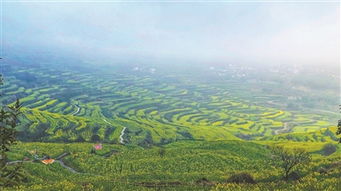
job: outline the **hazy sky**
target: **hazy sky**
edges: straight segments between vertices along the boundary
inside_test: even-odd
[[[12,47],[34,47],[38,49],[44,49],[61,50],[77,54],[123,59],[127,57],[188,60],[212,63],[218,62],[227,63],[234,62],[296,64],[322,64],[335,65],[339,64],[340,44],[339,8],[337,3],[179,3],[38,3],[12,3],[4,1],[3,6],[3,39],[5,52]]]

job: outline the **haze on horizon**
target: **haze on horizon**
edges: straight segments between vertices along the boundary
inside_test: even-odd
[[[263,64],[287,64],[320,65],[339,66],[340,45],[339,4],[335,3],[160,3],[55,3],[28,3],[3,2],[3,49],[5,56],[14,48],[31,48],[35,50],[42,50],[63,51],[87,57],[103,57],[122,60],[130,58],[164,60],[170,59],[181,60],[189,60],[200,63],[240,63]]]

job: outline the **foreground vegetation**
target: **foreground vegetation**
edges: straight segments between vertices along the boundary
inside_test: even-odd
[[[323,143],[312,143],[298,146],[294,143],[288,142],[256,142],[234,141],[217,141],[213,142],[199,141],[180,141],[160,147],[154,147],[147,149],[136,146],[128,146],[105,144],[102,149],[95,154],[90,154],[92,144],[84,143],[61,144],[57,143],[20,143],[13,148],[9,156],[11,161],[20,160],[24,157],[33,159],[30,150],[37,150],[38,155],[47,154],[54,158],[67,151],[71,154],[62,159],[65,164],[77,172],[73,172],[56,162],[48,166],[39,161],[33,162],[24,162],[27,178],[26,183],[22,186],[7,189],[30,190],[132,190],[146,190],[150,189],[175,190],[270,190],[278,189],[283,190],[334,190],[340,185],[341,150],[339,146],[336,152],[328,156],[322,155]],[[284,146],[288,149],[293,148],[300,148],[308,150],[313,156],[313,161],[299,171],[299,180],[283,181],[283,169],[270,165],[271,151],[267,145]],[[229,176],[241,172],[249,173],[255,180],[256,184],[239,184],[228,182]]]

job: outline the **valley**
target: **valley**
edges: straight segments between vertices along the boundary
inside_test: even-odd
[[[149,190],[272,190],[332,190],[340,185],[339,176],[340,146],[336,145],[336,151],[328,156],[323,155],[325,144],[336,143],[339,137],[335,136],[337,112],[318,112],[324,108],[309,109],[289,106],[281,101],[290,94],[269,94],[259,91],[260,87],[249,84],[246,79],[227,78],[207,81],[206,76],[216,75],[215,71],[201,73],[202,75],[195,77],[182,73],[175,75],[171,72],[154,70],[151,74],[148,69],[139,72],[126,68],[113,67],[83,68],[77,65],[78,71],[73,66],[60,68],[56,65],[28,65],[24,63],[7,62],[3,65],[5,82],[1,89],[1,100],[3,104],[13,104],[18,97],[22,105],[18,126],[18,144],[13,146],[9,155],[8,165],[23,164],[27,183],[15,188],[6,188],[5,190]],[[304,167],[301,171],[302,181],[289,183],[282,181],[281,169],[268,165],[271,161],[271,148],[275,145],[291,149],[303,148],[311,154],[313,159],[309,167]],[[241,172],[252,174],[257,184],[238,184],[226,182],[229,176]],[[44,164],[35,157],[47,157],[53,158],[52,164]],[[94,146],[101,142],[101,149],[94,151]],[[318,173],[325,168],[328,174]],[[273,92],[280,91],[274,87]]]
[[[175,76],[167,73],[153,74],[126,70],[107,72],[102,69],[88,70],[81,72],[65,68],[61,70],[56,67],[47,67],[43,65],[28,68],[24,65],[6,65],[6,82],[2,89],[4,103],[10,104],[18,97],[23,105],[23,115],[20,120],[20,133],[26,137],[18,135],[23,141],[76,142],[84,141],[91,142],[91,135],[98,135],[104,143],[122,143],[123,138],[126,143],[144,146],[155,144],[163,144],[173,142],[177,140],[262,140],[293,139],[297,141],[325,141],[336,140],[336,136],[324,136],[325,132],[334,129],[337,113],[317,113],[313,111],[295,110],[279,107],[267,106],[255,100],[256,94],[250,95],[249,99],[239,98],[237,95],[242,82],[233,79],[227,82],[225,87],[213,82],[202,83],[198,80],[189,78],[184,75]],[[262,95],[263,99],[271,99],[277,95]],[[249,92],[245,91],[245,95],[251,93],[251,88]]]

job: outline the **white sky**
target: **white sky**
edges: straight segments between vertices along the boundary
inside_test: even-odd
[[[188,60],[204,62],[233,62],[237,63],[244,62],[258,64],[264,63],[338,65],[340,50],[340,16],[338,3],[107,3],[19,3],[3,2],[3,26],[4,48],[8,50],[12,47],[33,47],[37,49],[43,49],[60,50],[98,57],[108,57],[121,60],[127,57]]]

